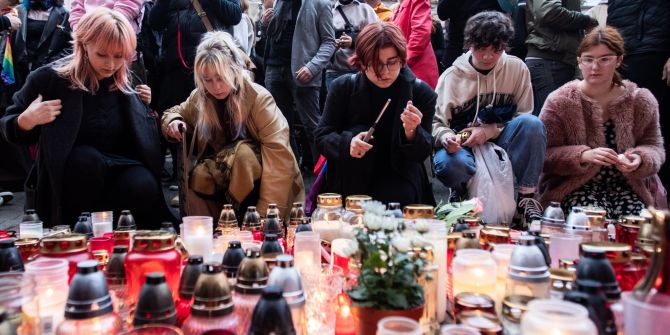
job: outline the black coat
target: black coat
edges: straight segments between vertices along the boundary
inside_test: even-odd
[[[181,44],[181,53],[186,64],[191,67],[195,58],[195,52],[203,34],[207,32],[201,18],[197,14],[190,0],[157,0],[149,14],[149,23],[153,29],[162,33],[162,41],[160,61],[163,69],[173,69],[182,65],[179,55],[178,40]],[[239,0],[200,0],[201,5],[215,29],[224,30],[237,24],[241,19],[241,12]]]
[[[29,75],[25,85],[13,96],[13,105],[7,108],[7,114],[0,119],[0,130],[10,143],[29,144],[39,143],[39,150],[37,158],[25,187],[35,191],[33,204],[27,198],[27,206],[33,205],[47,226],[70,224],[61,222],[61,195],[63,187],[64,166],[73,147],[78,134],[83,112],[83,91],[71,88],[68,80],[60,77],[50,65],[36,70]],[[141,162],[155,177],[160,186],[161,157],[159,132],[157,124],[157,115],[149,111],[137,94],[125,95],[121,106],[129,123],[129,134],[134,144],[135,154],[133,158]],[[17,124],[17,118],[40,93],[45,100],[61,99],[62,107],[60,115],[51,123],[36,127],[28,133],[20,130]],[[157,214],[170,213],[166,206],[156,210]]]
[[[609,0],[608,9],[607,24],[617,28],[624,38],[626,54],[630,55],[655,52],[661,53],[665,55],[670,55],[670,1],[666,0]]]
[[[320,153],[328,158],[325,191],[340,193],[345,197],[354,194],[366,194],[375,197],[366,187],[375,176],[374,165],[374,149],[370,151],[361,159],[350,157],[350,145],[352,138],[360,132],[367,131],[377,117],[379,111],[371,108],[368,96],[371,84],[362,72],[352,75],[344,75],[334,81],[327,97],[324,113],[315,132],[315,140]],[[431,204],[435,203],[424,162],[432,154],[432,141],[431,130],[437,95],[429,85],[419,79],[405,66],[398,77],[400,94],[394,104],[395,108],[390,108],[385,112],[394,115],[390,169],[409,181],[415,188],[405,192],[414,192],[418,189],[424,190],[423,194],[416,194],[421,203]],[[410,142],[406,140],[400,116],[408,100],[412,100],[413,104],[422,112],[423,117],[415,139]]]
[[[37,48],[35,51],[36,59],[31,68],[29,68],[28,59],[28,53],[26,41],[28,22],[27,18],[28,12],[21,6],[19,9],[19,16],[22,22],[20,30],[16,32],[13,46],[13,53],[17,83],[19,87],[22,86],[29,72],[63,57],[70,53],[72,48],[71,42],[72,40],[71,33],[72,31],[69,24],[69,11],[60,4],[52,7]]]

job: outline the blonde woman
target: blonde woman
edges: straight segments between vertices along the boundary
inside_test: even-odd
[[[144,91],[141,97],[131,86],[128,67],[136,46],[135,34],[125,17],[106,8],[99,8],[84,15],[79,24],[80,29],[73,33],[73,54],[57,62],[38,69],[31,73],[22,89],[15,94],[13,102],[0,122],[2,131],[9,141],[19,144],[39,143],[39,151],[34,166],[26,183],[28,208],[35,208],[47,226],[74,224],[80,211],[93,211],[130,209],[142,229],[158,228],[161,221],[174,219],[165,204],[159,181],[160,171],[160,139],[155,118],[141,99],[150,100],[150,91]]]
[[[240,52],[229,34],[222,32],[212,32],[205,35],[196,52],[194,67],[196,88],[185,102],[166,111],[162,117],[163,132],[170,140],[185,141],[182,131],[192,133],[195,141],[193,146],[189,140],[187,159],[196,161],[194,168],[185,172],[186,191],[185,210],[188,215],[206,215],[217,217],[224,203],[231,203],[239,209],[254,204],[263,215],[269,203],[277,203],[282,215],[288,215],[291,202],[304,200],[304,185],[294,155],[289,145],[289,133],[288,124],[269,92],[251,81],[244,67]]]

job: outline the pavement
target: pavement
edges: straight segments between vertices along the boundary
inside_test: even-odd
[[[18,231],[18,226],[21,221],[23,215],[25,199],[25,192],[15,192],[13,200],[7,204],[0,206],[0,230],[13,230]],[[449,192],[449,190],[445,187],[435,178],[433,178],[432,187],[437,203],[446,202]],[[165,197],[168,201],[178,194],[176,191],[171,191],[169,186],[174,185],[174,181],[162,184]],[[315,180],[314,174],[309,173],[309,175],[303,175],[305,186],[308,192]],[[169,158],[166,165],[170,171],[171,169],[171,162]]]

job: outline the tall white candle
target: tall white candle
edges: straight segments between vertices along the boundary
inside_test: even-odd
[[[190,255],[199,255],[203,256],[203,261],[207,262],[211,261],[213,241],[213,230],[212,219],[211,217],[197,216],[192,216],[190,217],[184,217],[183,236],[185,245]]]
[[[443,222],[437,222],[431,225],[431,230],[427,235],[433,247],[434,263],[438,265],[437,277],[436,279],[438,283],[437,294],[437,313],[438,321],[441,323],[446,320],[447,300],[447,250],[447,237],[446,228]]]

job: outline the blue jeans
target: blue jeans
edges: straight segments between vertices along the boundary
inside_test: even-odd
[[[278,107],[286,118],[290,128],[294,128],[294,106],[300,120],[304,128],[306,136],[314,162],[307,162],[309,166],[313,165],[319,157],[314,140],[314,131],[321,117],[320,113],[319,102],[320,87],[305,87],[296,85],[291,71],[290,66],[267,66],[265,76],[265,85],[267,89],[272,95]],[[295,140],[291,137],[291,147],[297,159],[299,154]]]
[[[516,117],[508,123],[498,138],[492,141],[504,149],[507,153],[511,162],[515,178],[515,188],[524,187],[536,187],[544,164],[546,148],[546,131],[542,122],[535,116],[528,114],[524,114]],[[467,195],[467,183],[475,173],[477,168],[471,149],[463,147],[453,154],[449,154],[444,148],[439,149],[435,155],[434,162],[437,177],[445,186],[451,188],[457,195],[462,197]]]
[[[575,78],[575,67],[562,62],[546,59],[526,58],[525,62],[530,72],[533,91],[534,105],[534,109],[533,114],[537,116],[540,112],[546,99],[550,93]]]

